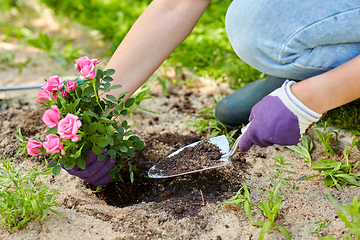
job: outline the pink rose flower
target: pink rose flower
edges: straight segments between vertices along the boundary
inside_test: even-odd
[[[51,109],[46,110],[42,118],[43,122],[48,126],[51,128],[57,126],[61,116],[61,113],[59,111],[57,106],[52,104]]]
[[[64,143],[60,142],[60,138],[55,135],[51,134],[50,134],[46,137],[46,141],[44,143],[43,141],[43,146],[45,149],[47,153],[56,153],[61,152],[62,155],[65,155],[65,151],[63,149],[63,144]]]
[[[66,87],[65,91],[69,93],[72,91],[75,91],[77,87],[77,83],[76,81],[68,80],[67,81]]]
[[[96,74],[95,71],[95,66],[93,65],[86,65],[81,71],[82,76],[85,78],[90,79],[94,79]]]
[[[80,120],[78,120],[78,116],[68,113],[65,118],[64,118],[59,121],[58,128],[58,133],[62,139],[71,139],[72,142],[74,142],[78,141],[79,137],[80,136],[76,135],[78,130],[82,124]]]
[[[38,99],[36,101],[43,104],[47,104],[45,102],[40,99],[50,100],[50,101],[52,100],[51,97],[52,94],[54,101],[56,101],[57,97],[56,93],[50,92],[47,90],[41,90],[38,94]]]
[[[68,93],[72,92],[70,91],[75,91],[77,87],[78,86],[76,81],[69,80],[65,80],[67,81],[66,86],[63,92],[62,91],[62,96],[64,97],[68,97]]]
[[[42,144],[41,143],[34,140],[29,140],[26,146],[28,154],[32,156],[36,155],[41,153],[41,150],[38,148],[42,148]]]
[[[94,66],[98,63],[99,59],[90,59],[86,56],[82,56],[84,57],[80,57],[79,59],[75,59],[76,64],[75,65],[75,70],[80,71],[86,66],[88,65],[92,65]]]
[[[51,92],[56,92],[57,90],[61,90],[64,86],[64,82],[59,76],[55,75],[55,76],[50,77],[46,82],[42,88],[43,90],[47,90]]]

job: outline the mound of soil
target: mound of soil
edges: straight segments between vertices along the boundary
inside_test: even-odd
[[[221,155],[222,155],[218,146],[214,144],[207,140],[203,140],[194,146],[188,146],[182,149],[182,150],[170,155],[163,160],[158,163],[152,168],[149,171],[149,175],[159,177],[179,175],[187,173],[222,165],[223,161],[220,161]]]

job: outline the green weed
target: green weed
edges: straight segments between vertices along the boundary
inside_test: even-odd
[[[315,223],[317,224],[315,227],[310,230],[310,233],[317,233],[323,229],[324,228],[329,227],[327,226],[331,223],[330,222],[328,219],[324,218],[324,219],[320,221],[316,221]]]
[[[231,88],[239,88],[252,81],[266,76],[239,59],[233,50],[227,37],[225,29],[225,14],[232,0],[213,0],[190,35],[170,56],[163,65],[166,66],[176,66],[180,68],[185,67],[192,71],[196,74],[202,76],[209,76],[215,79],[222,79],[229,82]],[[105,40],[110,41],[109,54],[112,54],[136,20],[152,0],[125,0],[121,1],[109,0],[105,1],[99,0],[93,0],[90,5],[89,2],[84,0],[65,0],[61,1],[53,0],[40,0],[55,11],[57,15],[61,14],[67,17],[72,21],[76,21],[98,31],[103,35]]]
[[[310,154],[313,148],[313,142],[311,138],[307,135],[304,135],[301,139],[299,143],[296,145],[291,146],[287,146],[287,148],[288,148],[296,152],[298,153],[293,155],[301,157],[303,158],[305,162],[310,162],[311,164],[312,159]]]
[[[330,144],[333,137],[333,134],[331,126],[330,128],[327,122],[323,122],[323,130],[321,131],[317,129],[314,129],[315,132],[319,139],[322,143],[324,148],[324,153],[326,158],[333,157],[334,157],[335,153]]]
[[[200,111],[198,117],[194,120],[187,120],[186,123],[187,126],[195,128],[194,132],[196,132],[200,134],[205,133],[207,133],[207,138],[210,138],[215,137],[219,135],[225,135],[229,142],[230,142],[230,146],[234,143],[236,139],[234,137],[238,130],[239,129],[235,129],[229,132],[228,132],[226,127],[222,124],[219,122],[215,120],[215,106],[212,107],[208,108],[207,108]],[[184,132],[186,129],[185,127]]]
[[[47,34],[39,33],[37,37],[27,40],[28,44],[34,47],[45,51],[48,55],[50,57],[57,60],[62,66],[65,70],[67,67],[69,62],[71,62],[78,57],[80,49],[80,47],[74,48],[71,42],[67,43],[67,44],[62,50],[54,45],[55,41],[55,40],[50,38]]]
[[[327,193],[328,196],[330,200],[337,210],[339,218],[341,219],[350,230],[350,232],[342,237],[345,240],[359,240],[360,238],[360,200],[358,196],[355,196],[352,201],[350,205],[345,203],[343,205],[344,211],[338,204],[330,193]],[[336,238],[331,235],[327,235],[329,236],[319,238],[319,240],[336,240]]]
[[[245,212],[248,217],[249,223],[256,226],[262,226],[258,240],[264,239],[266,233],[270,233],[274,230],[277,229],[281,231],[286,237],[286,238],[291,239],[290,234],[286,228],[282,226],[273,226],[281,206],[282,198],[280,198],[286,194],[280,192],[280,186],[287,186],[292,185],[288,182],[293,179],[283,178],[283,173],[295,174],[297,173],[284,169],[284,166],[294,165],[290,163],[287,163],[285,159],[279,153],[279,157],[273,158],[277,163],[269,167],[272,169],[276,169],[277,173],[270,179],[275,186],[271,188],[264,191],[260,189],[266,199],[255,204],[251,202],[250,195],[246,184],[241,188],[234,197],[227,201],[216,206],[218,210],[227,205],[232,204],[243,207]],[[256,207],[267,221],[262,221],[252,222],[251,207]],[[244,196],[242,193],[243,190]]]
[[[143,85],[139,90],[134,93],[132,97],[135,98],[134,104],[132,108],[130,109],[129,109],[128,113],[131,119],[132,118],[135,111],[141,110],[152,113],[157,114],[158,114],[157,112],[150,110],[140,106],[141,102],[147,99],[151,99],[152,97],[151,92],[148,86],[147,85]]]
[[[324,182],[325,185],[331,187],[336,187],[340,191],[342,191],[341,185],[349,184],[351,189],[360,186],[360,182],[357,180],[360,180],[360,173],[353,173],[352,171],[359,165],[360,161],[355,162],[354,164],[349,161],[349,154],[351,150],[355,147],[358,141],[355,137],[352,142],[352,146],[347,151],[347,144],[344,149],[343,153],[346,163],[339,162],[329,159],[323,159],[319,161],[313,163],[311,167],[313,170],[317,170],[321,171],[320,173],[306,178],[304,179],[306,180],[311,178],[320,176],[325,177]]]
[[[46,176],[51,173],[51,169],[46,169],[42,171],[37,171],[37,167],[31,170],[21,169],[17,169],[10,164],[9,160],[1,159],[2,166],[0,169],[0,217],[0,225],[4,227],[7,231],[12,231],[22,227],[30,220],[37,220],[42,221],[47,215],[49,210],[58,215],[65,216],[50,207],[59,206],[59,205],[55,200],[55,196],[60,193],[54,189],[48,189],[47,184],[40,184],[36,186],[34,182],[42,175]]]
[[[26,147],[27,143],[27,141],[25,141],[22,135],[20,127],[17,132],[15,134],[16,138],[20,141],[20,144],[17,145],[17,149],[18,149],[17,153],[14,155],[19,156],[24,156],[26,157],[28,155]]]

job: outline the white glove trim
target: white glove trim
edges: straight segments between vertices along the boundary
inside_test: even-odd
[[[291,91],[290,86],[296,83],[297,82],[293,81],[286,80],[281,87],[269,94],[271,96],[275,96],[279,97],[286,107],[298,117],[300,132],[302,134],[304,134],[311,124],[318,121],[322,115],[310,109],[306,106],[299,100],[295,97]]]

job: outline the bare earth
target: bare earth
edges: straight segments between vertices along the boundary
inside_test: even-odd
[[[255,146],[245,154],[238,153],[230,159],[232,163],[224,167],[189,175],[162,180],[145,178],[147,169],[169,154],[192,141],[205,138],[191,132],[192,128],[186,128],[185,120],[195,119],[194,113],[214,105],[214,97],[223,93],[228,94],[232,91],[225,85],[217,86],[214,82],[204,78],[198,78],[193,88],[185,86],[173,86],[171,94],[165,95],[161,93],[161,86],[152,85],[153,98],[143,102],[141,106],[160,114],[137,111],[129,121],[134,124],[132,128],[144,141],[146,146],[140,158],[130,160],[139,164],[134,186],[141,186],[134,194],[138,199],[126,204],[125,199],[129,194],[122,195],[122,190],[113,193],[124,202],[123,206],[112,206],[91,191],[83,181],[62,171],[57,177],[50,176],[42,181],[51,187],[60,191],[56,201],[62,205],[54,209],[66,215],[62,217],[49,213],[43,222],[31,222],[23,229],[9,233],[0,228],[0,239],[100,239],[111,240],[132,239],[257,239],[261,229],[250,225],[243,210],[231,207],[215,211],[216,205],[231,198],[244,184],[248,185],[253,203],[263,199],[260,189],[267,189],[271,187],[269,179],[276,172],[268,167],[276,162],[272,158],[280,154],[293,164],[288,169],[297,173],[293,178],[317,174],[299,157],[293,156],[293,151],[281,146],[275,146],[264,149]],[[359,194],[359,188],[351,190],[345,186],[344,193],[324,186],[322,178],[314,178],[307,181],[292,181],[300,190],[295,190],[291,187],[284,187],[283,192],[287,194],[283,199],[276,225],[282,225],[288,229],[293,239],[316,239],[327,234],[331,234],[339,239],[347,230],[341,220],[336,217],[336,211],[325,194],[329,190],[340,204],[350,203],[354,196]],[[40,162],[40,168],[46,168],[42,157],[26,158],[15,157],[17,141],[14,134],[18,128],[22,128],[25,138],[35,137],[44,140],[46,131],[44,125],[41,121],[42,111],[35,102],[38,90],[19,90],[10,92],[0,92],[0,157],[5,157],[25,168],[30,169]],[[10,43],[0,43],[0,52],[11,51],[16,53],[16,61],[23,61],[30,57],[37,59],[36,63],[19,74],[16,67],[1,66],[0,86],[42,83],[43,79],[55,74],[74,75],[74,70],[64,72],[56,61],[48,58],[44,53],[32,48]],[[331,224],[317,234],[309,234],[310,230],[317,224],[313,222],[325,219],[331,220]],[[314,161],[321,160],[323,155],[320,143],[312,133],[315,146],[312,155]],[[285,239],[284,235],[278,230],[266,235],[266,239]],[[253,209],[253,221],[265,220],[257,210]],[[131,186],[122,184],[123,190]],[[184,78],[190,79],[191,75]]]

